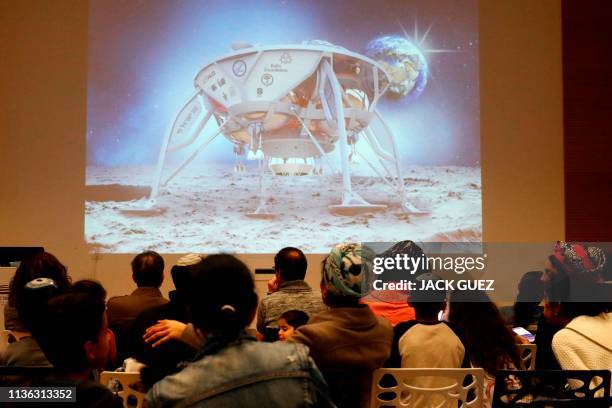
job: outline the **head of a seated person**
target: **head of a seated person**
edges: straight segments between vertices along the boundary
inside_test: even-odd
[[[323,300],[326,305],[333,308],[338,307],[356,307],[360,305],[364,275],[362,272],[362,248],[360,243],[345,243],[336,245],[322,263],[322,277],[320,286]]]
[[[428,273],[424,273],[416,278],[417,284],[417,288],[425,287],[432,288],[427,290],[415,290],[410,292],[408,298],[408,304],[415,309],[416,320],[437,321],[441,311],[445,310],[446,306],[446,291],[437,289],[435,287],[435,283],[439,280],[434,274]]]
[[[47,304],[44,314],[44,320],[34,335],[42,350],[49,361],[60,374],[79,376],[85,379],[92,369],[102,369],[108,360],[109,348],[109,334],[104,301],[98,296],[81,293],[68,293],[51,298]]]
[[[257,297],[253,278],[251,272],[245,264],[234,256],[226,254],[209,255],[194,266],[187,295],[187,301],[194,326],[204,335],[217,335],[227,341],[234,339],[251,323],[255,315],[257,304]]]
[[[604,283],[593,282],[588,276],[562,273],[553,276],[546,284],[544,300],[543,314],[548,323],[557,326],[564,326],[577,316],[596,316],[602,313],[611,311],[611,303],[604,301],[609,299],[609,286]]]
[[[422,248],[411,240],[405,240],[396,243],[390,248],[375,257],[385,259],[389,258],[394,259],[400,258],[409,260],[409,264],[416,267],[409,270],[409,274],[405,269],[398,269],[396,265],[391,268],[384,268],[384,277],[386,281],[395,282],[400,282],[405,279],[412,280],[423,274],[430,272],[427,267],[427,258]]]
[[[282,314],[279,318],[277,323],[279,328],[278,335],[280,341],[284,341],[288,340],[293,337],[296,330],[300,327],[308,323],[309,318],[308,314],[303,311],[299,310],[288,310]]]
[[[106,290],[101,283],[95,280],[87,279],[83,279],[76,282],[70,287],[69,292],[74,293],[83,294],[96,297],[102,300],[102,301],[106,301],[107,294]]]
[[[292,247],[285,247],[276,254],[274,258],[274,267],[277,279],[280,283],[299,280],[304,280],[307,269],[307,260],[304,254],[300,249]]]
[[[40,324],[40,321],[44,314],[47,302],[53,297],[62,293],[63,288],[59,288],[51,278],[36,278],[26,284],[23,289],[19,297],[19,301],[17,304],[17,310],[21,321],[24,327],[30,332],[34,332]]]
[[[139,288],[144,287],[150,287],[159,288],[163,282],[164,276],[164,260],[159,254],[153,251],[146,251],[139,254],[131,261],[132,277],[134,281]]]
[[[545,270],[542,276],[542,281],[546,283],[551,281],[560,275],[577,275],[594,282],[603,282],[607,263],[605,252],[600,248],[592,246],[584,246],[570,242],[558,241],[555,246],[552,253],[548,258],[545,264]]]
[[[177,260],[176,264],[171,269],[171,276],[176,290],[181,293],[185,293],[189,286],[192,273],[196,265],[202,261],[201,255],[195,254],[187,254]]]
[[[372,289],[373,298],[382,302],[396,302],[401,303],[405,302],[409,294],[407,290],[374,289],[374,281],[381,280],[386,283],[393,283],[397,284],[406,281],[414,281],[420,276],[428,272],[427,265],[427,258],[422,248],[411,240],[404,240],[396,243],[391,247],[380,253],[372,256],[371,261],[367,258],[371,255],[364,256],[365,263],[371,262],[373,266],[380,268],[382,267],[382,272],[379,274],[374,273],[374,270],[368,272],[367,277],[368,280],[367,287]],[[385,265],[387,259],[396,260],[401,259],[403,264],[411,265],[411,269],[407,270],[393,262],[393,265]]]
[[[66,291],[71,284],[71,280],[67,273],[67,269],[53,254],[46,252],[40,252],[22,261],[16,271],[9,285],[9,305],[19,308],[20,298],[24,291],[27,283],[37,278],[48,278],[52,280],[60,292]]]
[[[461,290],[457,289],[450,293],[449,297],[448,318],[451,321],[463,326],[468,326],[477,328],[481,325],[488,327],[493,325],[506,326],[497,306],[484,291],[478,290]]]

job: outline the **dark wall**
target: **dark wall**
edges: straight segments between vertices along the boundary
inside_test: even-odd
[[[612,0],[563,0],[562,5],[564,113],[565,206],[566,210],[566,239],[572,241],[612,241],[612,54]]]

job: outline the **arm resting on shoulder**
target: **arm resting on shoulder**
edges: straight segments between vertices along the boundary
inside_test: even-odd
[[[143,337],[146,343],[152,343],[153,348],[172,340],[177,340],[182,342],[195,349],[199,349],[201,347],[203,339],[201,335],[197,332],[191,323],[187,324],[173,320],[160,320],[158,323],[148,328]]]

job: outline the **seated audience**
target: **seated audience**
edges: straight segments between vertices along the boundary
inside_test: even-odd
[[[11,330],[16,340],[8,345],[6,349],[0,354],[0,365],[15,366],[48,366],[49,363],[31,333],[33,321],[40,313],[42,307],[51,295],[59,294],[65,292],[70,285],[70,279],[65,268],[56,257],[47,252],[41,252],[22,261],[9,285],[9,301],[5,308],[5,326],[7,330]],[[44,287],[39,289],[35,281],[32,287],[27,287],[28,283],[37,279],[44,279],[43,283]],[[35,302],[30,297],[37,296],[45,301]],[[41,298],[41,290],[45,292]],[[32,291],[38,292],[32,295]]]
[[[119,408],[123,406],[122,400],[101,384],[92,380],[95,370],[102,369],[108,360],[108,349],[109,345],[107,321],[104,302],[98,297],[81,293],[67,293],[53,298],[49,301],[40,323],[36,328],[34,335],[44,353],[54,368],[54,374],[38,386],[76,386],[76,406],[87,407],[114,407]]]
[[[497,307],[484,292],[480,291],[457,290],[451,294],[448,316],[449,322],[456,325],[464,334],[469,353],[471,365],[475,367],[484,368],[485,374],[484,407],[490,407],[491,405],[495,380],[495,376],[500,369],[522,369],[522,361],[516,344],[521,342],[506,325]]]
[[[193,278],[189,288],[188,302],[194,326],[206,340],[192,362],[181,371],[165,378],[155,384],[147,394],[146,402],[149,407],[182,405],[186,406],[211,407],[282,407],[331,406],[326,397],[325,383],[304,346],[286,342],[269,343],[259,342],[245,333],[245,329],[254,318],[257,305],[257,297],[252,276],[247,266],[231,255],[211,255],[195,266]]]
[[[175,289],[169,293],[170,302],[147,309],[138,316],[133,324],[130,355],[147,366],[141,370],[142,381],[147,388],[164,377],[179,371],[178,363],[191,360],[195,353],[195,349],[178,340],[170,341],[154,348],[143,340],[146,329],[154,325],[161,320],[168,319],[184,323],[191,322],[188,309],[186,295],[190,285],[191,274],[195,266],[202,261],[201,255],[190,254],[180,258],[171,270],[171,274]]]
[[[280,341],[284,341],[288,340],[293,337],[295,330],[307,323],[310,317],[304,312],[299,310],[290,310],[285,312],[279,317],[278,322],[279,331],[278,332],[278,336]]]
[[[110,298],[107,303],[107,313],[110,327],[116,335],[118,352],[120,361],[128,357],[130,332],[133,322],[141,312],[151,307],[161,305],[169,302],[162,295],[159,289],[163,281],[164,275],[164,261],[160,255],[152,251],[146,251],[136,256],[131,263],[132,271],[132,277],[138,288],[129,295],[119,296]]]
[[[602,282],[606,264],[606,254],[598,247],[584,247],[580,245],[558,241],[553,252],[548,258],[542,280],[546,284],[552,282],[555,278],[566,276],[572,279],[576,278],[581,280],[595,282]],[[538,348],[536,356],[536,370],[557,370],[561,369],[552,349],[552,340],[554,336],[563,326],[553,319],[548,319],[543,315],[539,318],[535,342]]]
[[[278,331],[276,325],[278,319],[282,313],[288,310],[301,310],[312,316],[326,309],[320,294],[316,293],[304,280],[307,269],[307,259],[301,250],[291,247],[286,247],[279,251],[274,258],[275,277],[268,285],[270,293],[261,300],[257,313],[257,330],[264,335],[267,327],[274,327],[273,331]]]
[[[369,406],[371,382],[373,370],[380,368],[389,357],[393,334],[392,326],[387,320],[377,317],[368,306],[359,303],[362,291],[361,244],[338,244],[323,262],[321,289],[324,302],[330,309],[313,316],[308,323],[297,330],[291,340],[308,345],[313,358],[329,384],[331,397],[338,407]]]

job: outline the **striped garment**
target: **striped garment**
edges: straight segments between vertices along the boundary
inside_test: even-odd
[[[316,314],[327,309],[322,300],[320,292],[314,292],[308,284],[302,280],[294,280],[281,283],[278,291],[265,296],[260,302],[257,314],[257,329],[260,333],[264,333],[266,326],[278,327],[277,320],[283,313],[289,310],[300,310],[305,312],[311,317]]]

